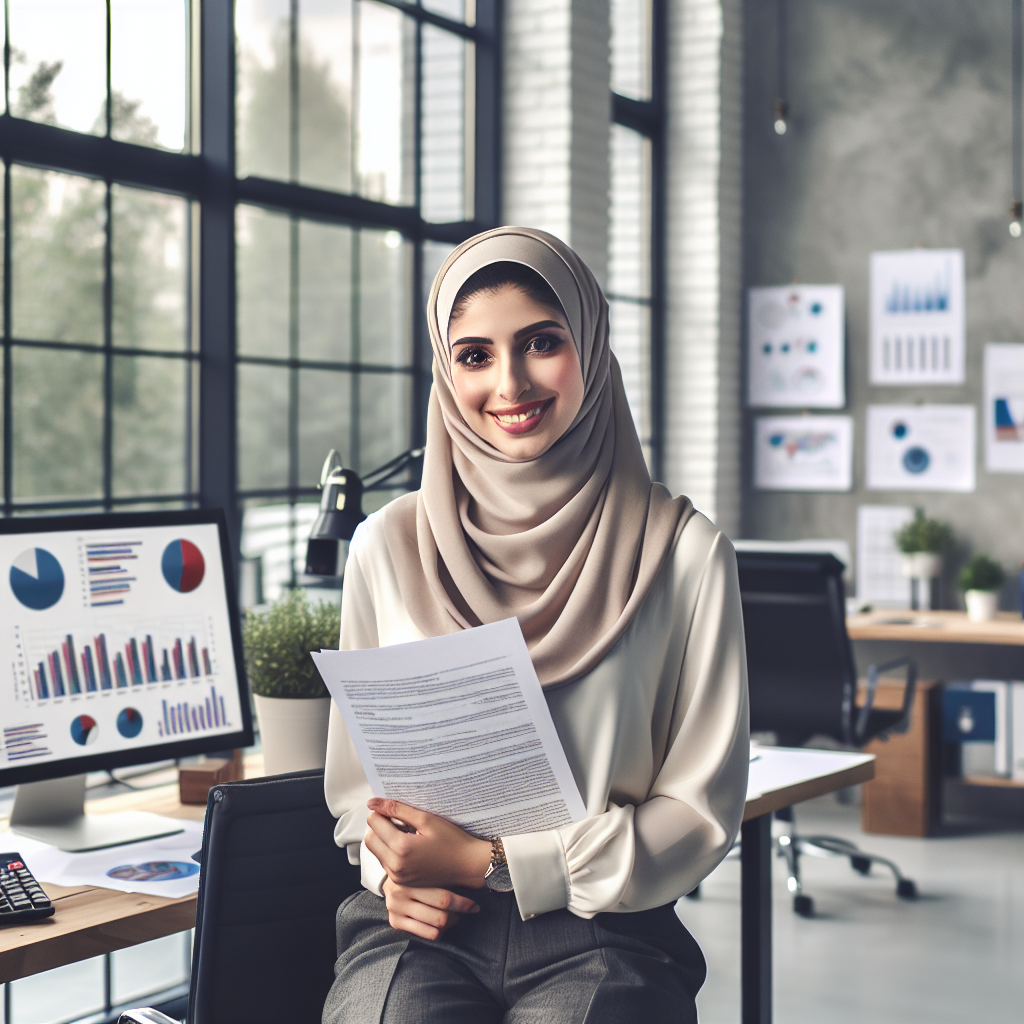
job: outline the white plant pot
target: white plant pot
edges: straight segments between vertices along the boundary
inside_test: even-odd
[[[984,622],[995,620],[997,614],[998,606],[998,591],[967,590],[964,594],[969,621]]]
[[[903,556],[902,561],[903,574],[909,578],[931,580],[941,575],[942,567],[942,556],[936,553],[928,552],[917,552],[910,555]]]
[[[263,748],[265,772],[267,776],[325,767],[329,718],[331,698],[293,699],[273,698],[254,695]]]

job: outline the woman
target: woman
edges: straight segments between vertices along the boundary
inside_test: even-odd
[[[572,1022],[696,1020],[695,997],[706,973],[701,951],[674,914],[673,903],[706,876],[727,852],[741,821],[749,757],[744,650],[735,558],[730,543],[689,503],[650,481],[609,341],[607,304],[593,276],[574,252],[546,232],[500,227],[462,243],[440,268],[427,303],[434,362],[422,487],[368,518],[352,539],[342,605],[341,648],[357,649],[407,642],[517,615],[588,814],[586,820],[551,831],[481,841],[443,819],[392,801],[373,798],[339,714],[332,709],[326,776],[327,802],[337,817],[336,840],[360,864],[365,888],[339,907],[337,979],[325,1006],[324,1022]]]

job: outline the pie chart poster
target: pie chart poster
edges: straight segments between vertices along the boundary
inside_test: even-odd
[[[867,412],[867,485],[870,490],[956,492],[966,493],[975,491],[976,435],[976,411],[974,406],[954,405],[923,405],[919,406],[869,406]]]

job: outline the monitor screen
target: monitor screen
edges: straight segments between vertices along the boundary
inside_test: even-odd
[[[6,785],[252,744],[252,728],[222,511],[208,510],[0,520],[0,783]]]

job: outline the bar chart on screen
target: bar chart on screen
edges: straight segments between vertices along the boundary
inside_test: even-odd
[[[89,607],[98,607],[122,605],[125,599],[138,579],[136,566],[142,541],[134,540],[117,541],[85,542],[82,546],[80,557],[84,564],[88,593]]]
[[[161,737],[202,732],[231,725],[227,715],[224,697],[218,694],[216,686],[210,685],[208,693],[200,697],[193,691],[193,701],[183,700],[175,698],[162,700],[162,721],[157,722],[158,733]]]

